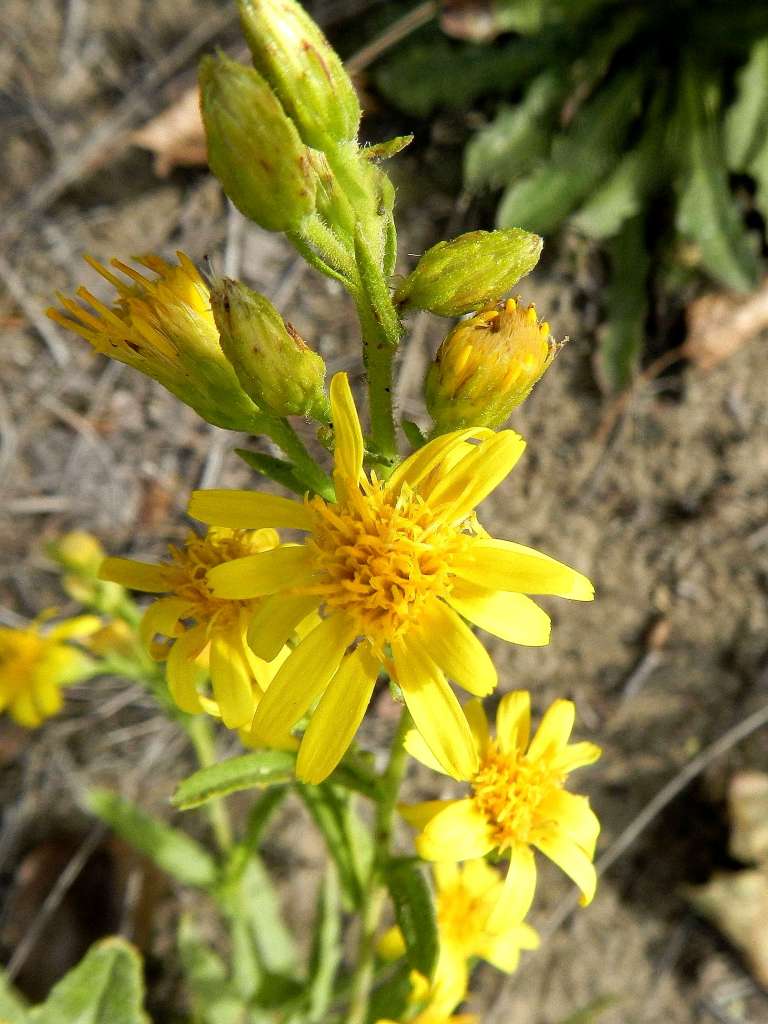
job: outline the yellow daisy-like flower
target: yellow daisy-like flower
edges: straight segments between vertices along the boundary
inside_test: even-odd
[[[111,265],[128,279],[123,280],[89,255],[85,260],[117,290],[114,306],[107,306],[83,286],[75,292],[82,304],[60,293],[56,295],[64,310],[49,308],[46,314],[54,321],[85,339],[96,351],[126,364],[156,380],[209,422],[226,428],[246,431],[252,428],[259,410],[242,389],[233,369],[223,354],[211,307],[209,287],[185,253],[177,252],[178,265],[174,265],[155,255],[148,255],[135,261],[155,275],[154,279],[119,260],[112,260]]]
[[[514,917],[495,913],[505,894],[505,882],[485,860],[477,859],[460,866],[455,863],[437,863],[434,869],[436,885],[436,906],[440,951],[433,981],[438,990],[450,993],[450,1010],[461,1001],[468,988],[468,963],[474,956],[486,960],[501,970],[510,973],[518,967],[521,949],[537,949],[539,942],[538,934],[531,926]],[[403,956],[405,952],[404,940],[399,929],[395,926],[381,938],[380,949],[385,956]]]
[[[43,632],[40,618],[21,630],[0,626],[0,711],[7,710],[15,721],[25,727],[37,727],[46,719],[58,713],[62,706],[62,687],[78,682],[93,674],[94,662],[82,651],[66,641],[89,636],[101,627],[101,621],[95,616],[80,616],[55,625]]]
[[[335,375],[330,391],[335,438],[335,503],[316,496],[303,502],[257,492],[216,490],[193,493],[189,514],[206,523],[231,527],[281,527],[307,531],[304,543],[284,543],[269,552],[235,560],[209,571],[210,590],[221,598],[244,600],[266,596],[248,631],[252,649],[265,660],[275,656],[296,626],[310,612],[320,608],[324,616],[285,661],[254,715],[253,734],[265,744],[288,732],[320,697],[301,744],[296,770],[301,779],[317,783],[328,775],[344,754],[364,714],[381,664],[396,678],[415,723],[436,758],[457,778],[473,774],[478,758],[467,721],[446,677],[479,697],[490,693],[498,679],[490,657],[464,619],[516,644],[543,645],[549,641],[550,619],[526,594],[553,594],[580,600],[593,599],[593,585],[578,572],[528,547],[490,538],[477,522],[472,510],[503,480],[521,455],[526,443],[514,432],[472,428],[439,437],[408,457],[385,482],[363,473],[364,441],[346,374]]]
[[[421,832],[416,841],[418,853],[426,860],[449,863],[482,857],[493,851],[510,859],[504,900],[498,899],[499,912],[521,921],[532,904],[536,884],[535,847],[560,866],[582,891],[582,905],[592,901],[597,879],[592,861],[600,825],[586,797],[567,792],[563,787],[570,771],[592,763],[600,756],[600,748],[590,742],[569,743],[576,713],[572,701],[556,700],[547,711],[530,743],[530,693],[520,690],[505,695],[498,706],[496,739],[490,737],[486,715],[479,701],[471,701],[465,709],[475,742],[479,764],[476,770],[465,777],[472,787],[472,795],[460,800],[432,801],[400,808],[404,817]],[[441,767],[419,735],[414,730],[406,737],[406,748],[416,758],[439,772]]]
[[[246,640],[249,624],[261,603],[258,599],[234,600],[214,595],[207,581],[207,573],[211,568],[231,561],[274,550],[280,542],[276,532],[269,529],[254,530],[211,529],[204,538],[191,533],[182,548],[170,546],[171,563],[162,565],[115,557],[104,559],[99,577],[138,591],[167,594],[149,606],[142,619],[140,631],[143,640],[153,657],[167,661],[167,681],[172,698],[179,708],[190,713],[205,711],[220,716],[229,728],[239,728],[250,724],[257,702],[280,665],[280,656],[270,665],[253,653]],[[197,691],[205,662],[209,669],[214,701]],[[166,639],[159,643],[154,639],[158,634]],[[283,658],[287,651],[276,653]]]

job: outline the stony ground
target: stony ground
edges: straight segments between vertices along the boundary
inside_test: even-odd
[[[6,202],[0,260],[0,361],[0,621],[14,625],[53,604],[69,611],[44,552],[44,542],[77,525],[94,531],[112,552],[157,555],[185,530],[182,514],[191,487],[248,484],[249,473],[230,451],[238,439],[204,424],[158,387],[123,367],[103,361],[40,316],[54,291],[96,281],[78,259],[84,250],[102,259],[150,250],[170,255],[179,247],[197,261],[207,254],[272,297],[334,369],[346,368],[361,381],[354,322],[348,302],[333,284],[302,272],[289,247],[227,212],[217,185],[203,170],[180,170],[159,181],[148,154],[128,145],[127,135],[188,85],[199,50],[235,39],[230,7],[200,0],[179,2],[128,0],[121,4],[6,0],[1,17],[0,76],[4,138],[0,184]],[[602,743],[606,754],[584,782],[605,825],[601,848],[606,851],[668,780],[707,744],[768,700],[768,534],[765,529],[768,470],[765,339],[755,341],[709,374],[681,366],[637,391],[611,431],[604,431],[606,407],[594,384],[590,359],[600,321],[601,263],[575,239],[553,244],[524,292],[572,342],[512,424],[529,440],[528,454],[483,508],[483,520],[496,534],[534,545],[583,569],[597,583],[595,605],[548,602],[555,624],[552,645],[542,650],[495,648],[505,688],[532,687],[539,711],[558,694],[578,701],[581,733]],[[605,998],[604,1024],[765,1022],[768,1006],[735,953],[688,908],[682,890],[727,862],[722,797],[734,769],[766,765],[768,738],[764,730],[711,764],[642,834],[607,874],[593,906],[552,929],[568,888],[548,870],[535,922],[545,930],[544,947],[509,981],[480,968],[477,1006],[487,1024],[554,1024]],[[101,928],[125,926],[125,908],[106,901],[115,873],[139,870],[76,809],[85,785],[107,783],[163,812],[174,782],[191,763],[187,747],[136,688],[116,680],[74,689],[66,715],[32,737],[0,724],[4,830],[0,848],[4,911],[0,938],[7,956],[35,921],[42,893],[87,840],[101,852],[86,872],[102,914],[83,925],[82,905],[94,903],[90,889],[74,887],[74,907],[58,914],[64,952]],[[431,189],[422,154],[401,159],[402,269],[451,222],[454,230],[484,225]],[[306,921],[323,855],[294,809],[287,812],[270,836],[268,853],[283,880],[291,922],[299,930]],[[161,966],[177,906],[161,880],[152,878],[133,935],[148,948],[153,1008],[160,1023],[174,997],[175,973]],[[400,409],[418,420],[423,369],[440,338],[441,322],[417,318],[401,361]],[[21,971],[29,989],[48,985],[62,965],[48,952],[46,968]],[[392,722],[383,701],[366,732],[374,748],[387,736]],[[416,774],[412,788],[439,795],[433,778]]]

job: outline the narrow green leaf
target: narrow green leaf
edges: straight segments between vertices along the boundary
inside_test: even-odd
[[[187,915],[182,915],[179,926],[177,939],[181,964],[192,1008],[194,1024],[248,1024],[247,1012],[242,999],[229,977],[223,961],[201,937],[191,918]]]
[[[235,453],[252,469],[261,475],[279,483],[291,491],[303,497],[307,490],[306,485],[299,480],[295,473],[293,464],[288,461],[262,453],[236,447]]]
[[[12,984],[7,978],[4,972],[0,968],[0,1024],[29,1024],[29,1015],[25,1000],[15,990]]]
[[[285,924],[279,898],[264,864],[258,856],[253,855],[249,860],[238,882],[225,896],[230,917],[243,919],[247,924],[257,957],[263,971],[277,974],[291,972],[296,965],[297,957],[294,941]]]
[[[765,218],[768,219],[768,134],[761,148],[756,154],[749,167],[749,172],[757,184],[756,201]]]
[[[396,920],[405,941],[407,960],[413,969],[430,978],[435,966],[439,949],[439,942],[436,917],[433,898],[422,868],[413,859],[395,859],[388,864],[385,873],[386,884],[393,903]]]
[[[203,847],[184,833],[149,815],[130,801],[112,792],[101,789],[92,789],[87,796],[87,805],[94,814],[109,825],[125,841],[151,858],[159,867],[182,883],[206,889],[213,887],[217,880],[217,867],[214,860]]]
[[[243,918],[230,914],[230,932],[232,948],[232,978],[234,986],[241,999],[251,1004],[255,998],[263,979],[264,973],[255,946],[249,922]]]
[[[745,291],[755,286],[758,274],[758,260],[747,234],[741,214],[730,191],[722,147],[714,111],[708,108],[705,84],[699,71],[691,64],[683,71],[678,130],[683,140],[685,165],[677,185],[680,193],[677,215],[677,227],[682,235],[697,243],[703,267],[726,286]]]
[[[149,1019],[143,1010],[144,989],[140,956],[132,945],[119,938],[110,938],[94,945],[76,967],[69,972],[53,989],[44,1004],[31,1011],[29,1016],[30,1024],[149,1024]]]
[[[361,151],[361,155],[369,161],[376,162],[392,158],[406,148],[414,139],[413,133],[405,135],[398,136],[382,142],[369,145],[364,147]]]
[[[725,148],[729,168],[738,171],[747,170],[768,136],[768,36],[757,41],[752,48],[749,59],[737,76],[737,98],[727,111],[724,122]]]
[[[371,835],[362,826],[352,806],[350,794],[326,781],[318,786],[297,785],[297,791],[324,837],[330,854],[336,864],[342,891],[347,905],[360,908],[363,898],[363,892],[372,857]]]
[[[647,294],[650,259],[644,240],[644,223],[642,217],[636,217],[626,223],[620,233],[609,245],[611,274],[606,303],[608,322],[600,342],[599,352],[598,375],[605,392],[614,393],[623,390],[629,385],[636,371],[645,338],[645,324],[648,303]]]
[[[368,1009],[366,1024],[375,1024],[381,1019],[397,1021],[402,1019],[407,1006],[412,987],[410,978],[411,970],[410,965],[403,960],[385,981],[375,987],[372,993]]]
[[[265,750],[242,755],[199,770],[180,783],[172,799],[173,805],[184,810],[199,806],[212,799],[224,796],[245,789],[282,784],[292,779],[296,755],[287,751]]]
[[[404,434],[414,450],[418,450],[426,444],[427,438],[421,428],[413,421],[403,418],[401,424]]]
[[[321,880],[314,926],[314,935],[309,967],[309,977],[307,985],[307,1024],[323,1024],[334,994],[334,981],[341,957],[341,925],[338,877],[332,865]]]

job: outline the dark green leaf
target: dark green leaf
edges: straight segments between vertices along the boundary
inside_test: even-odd
[[[418,450],[426,444],[427,438],[421,428],[413,421],[403,418],[401,423],[404,434],[414,450]]]
[[[650,259],[643,238],[644,226],[642,217],[637,217],[625,224],[621,232],[610,244],[609,251],[611,274],[606,303],[607,324],[600,342],[598,375],[605,390],[611,394],[628,388],[635,373],[644,341],[647,310],[647,294]]]
[[[369,1003],[366,1024],[376,1024],[380,1019],[401,1020],[407,1006],[412,987],[410,978],[411,968],[406,962],[402,962],[384,982],[374,988]]]
[[[697,68],[690,64],[682,74],[681,101],[678,130],[681,134],[685,163],[678,185],[680,195],[677,214],[677,227],[681,234],[698,244],[702,266],[726,286],[747,291],[756,284],[758,273],[758,261],[747,234],[741,214],[730,191],[721,142],[714,113],[707,105],[706,85]]]
[[[320,1024],[324,1021],[334,993],[334,981],[341,957],[341,925],[338,880],[336,872],[331,866],[322,878],[315,917],[313,943],[310,961],[307,988],[307,1024]]]
[[[44,1004],[30,1011],[30,1024],[149,1024],[149,1020],[143,1009],[144,989],[140,956],[133,947],[120,938],[110,938],[94,945],[76,967],[72,970],[54,987]]]
[[[281,484],[289,490],[303,497],[306,492],[307,488],[298,478],[295,473],[293,463],[262,453],[236,447],[235,453],[252,469],[261,475]]]
[[[412,859],[391,860],[385,871],[385,880],[393,903],[396,920],[405,941],[406,956],[411,967],[428,978],[432,976],[439,949],[438,931],[433,898],[422,868]]]
[[[159,867],[182,883],[208,889],[217,882],[217,864],[203,847],[184,833],[149,815],[130,801],[110,791],[95,788],[87,794],[87,805],[93,813],[108,824],[125,841],[151,858]]]
[[[725,148],[729,168],[738,171],[747,170],[768,137],[768,36],[754,43],[748,62],[737,75],[738,91],[736,100],[727,111],[724,124]]]
[[[172,799],[174,806],[184,810],[196,807],[210,800],[246,789],[286,783],[292,779],[296,756],[291,752],[275,750],[265,750],[242,755],[199,770],[182,782],[178,787]]]

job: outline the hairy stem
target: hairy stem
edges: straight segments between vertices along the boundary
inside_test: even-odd
[[[265,418],[264,430],[292,461],[296,475],[312,492],[332,501],[334,494],[332,482],[323,469],[316,463],[295,431],[286,420],[276,418]]]

